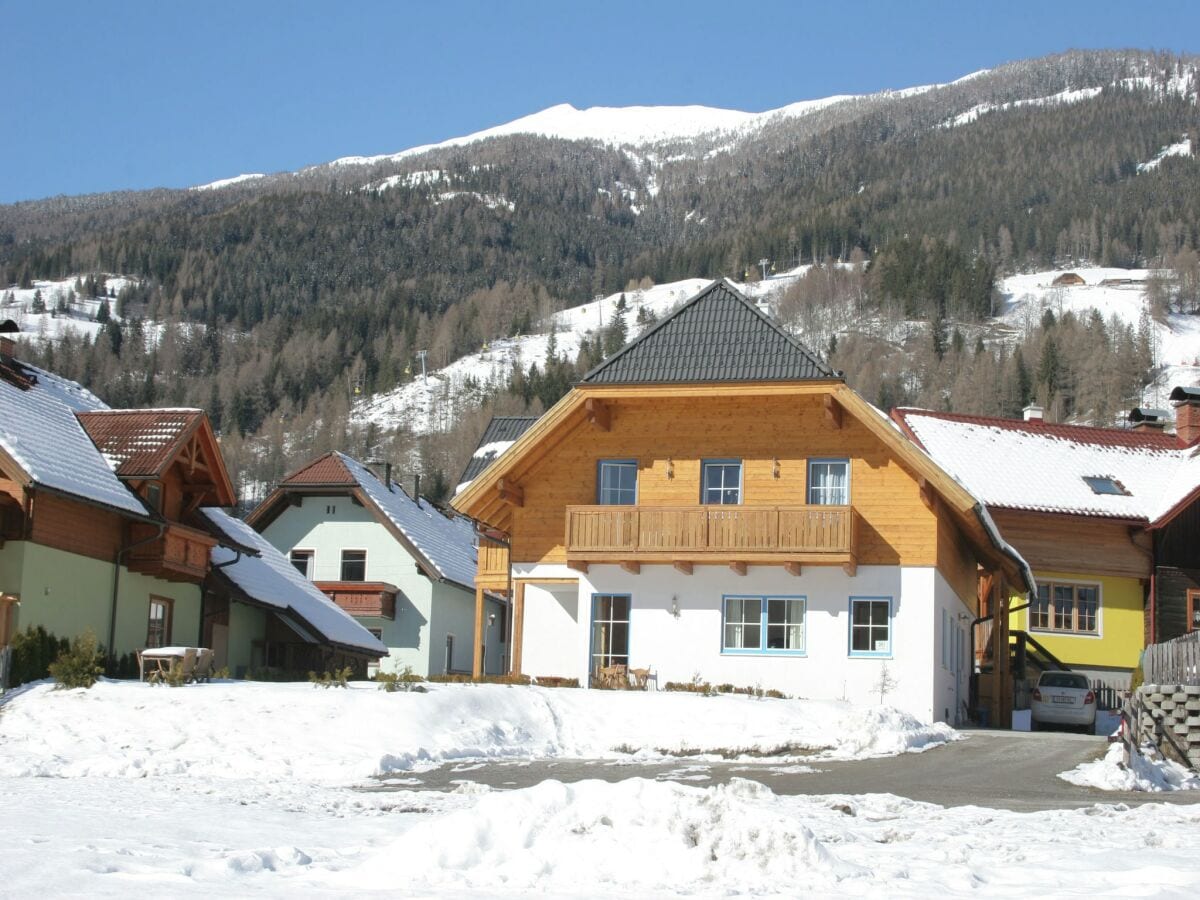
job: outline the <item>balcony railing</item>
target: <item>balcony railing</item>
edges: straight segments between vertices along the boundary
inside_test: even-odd
[[[333,582],[315,582],[316,587],[328,596],[341,608],[353,616],[379,617],[391,620],[395,619],[395,602],[398,589],[393,585],[380,582],[361,582],[331,581]]]
[[[504,590],[508,589],[509,569],[509,550],[507,546],[489,541],[485,539],[480,539],[477,554],[477,573],[475,581],[477,585],[487,588]]]
[[[162,535],[156,540],[136,546],[140,542],[155,536],[158,526],[145,523],[136,523],[131,526],[131,543],[135,545],[127,557],[126,563],[129,570],[173,581],[199,582],[203,580],[208,571],[210,552],[217,542],[211,535],[182,525],[168,524]]]
[[[593,561],[737,561],[769,561],[789,559],[799,562],[854,562],[857,513],[849,506],[748,506],[712,505],[681,507],[634,506],[571,506],[567,508],[566,545],[568,560]]]

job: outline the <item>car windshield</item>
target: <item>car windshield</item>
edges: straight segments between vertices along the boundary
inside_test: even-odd
[[[1089,686],[1086,677],[1082,675],[1062,672],[1044,672],[1039,681],[1039,687],[1088,689]]]

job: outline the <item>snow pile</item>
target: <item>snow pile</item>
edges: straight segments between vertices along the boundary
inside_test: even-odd
[[[1100,759],[1081,764],[1068,772],[1060,773],[1058,777],[1072,784],[1112,791],[1133,791],[1156,792],[1182,790],[1200,790],[1200,776],[1173,761],[1165,759],[1155,753],[1145,755],[1135,754],[1131,757],[1129,766],[1124,765],[1124,751],[1122,743],[1114,743],[1109,748],[1105,756]]]
[[[521,890],[572,889],[586,884],[591,892],[631,890],[659,893],[734,887],[743,892],[774,892],[787,885],[804,884],[807,891],[866,871],[835,857],[797,817],[787,815],[769,789],[754,782],[738,780],[706,790],[634,777],[616,784],[588,780],[571,785],[549,780],[526,790],[482,795],[476,806],[417,824],[401,839],[380,849],[370,861],[346,874],[346,880],[359,889],[388,890],[400,876],[439,887],[502,888]]]
[[[47,683],[27,689],[6,702],[0,722],[0,777],[132,777],[185,775],[224,779],[288,779],[343,785],[386,772],[425,768],[452,760],[539,757],[599,758],[626,755],[724,754],[788,755],[809,752],[828,758],[863,758],[916,750],[956,738],[954,730],[942,724],[927,725],[892,709],[854,707],[847,703],[659,693],[625,693],[496,685],[428,685],[428,693],[385,693],[372,683],[354,683],[349,689],[315,690],[312,685],[224,682],[168,690],[131,682],[102,681],[90,690],[56,691]]]

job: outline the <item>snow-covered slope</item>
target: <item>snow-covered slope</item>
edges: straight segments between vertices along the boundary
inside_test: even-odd
[[[28,288],[0,287],[0,321],[10,319],[15,321],[24,336],[55,340],[70,332],[93,338],[105,326],[95,320],[104,299],[108,300],[111,319],[118,319],[116,311],[116,297],[125,287],[136,283],[136,279],[124,276],[108,275],[105,288],[111,293],[107,298],[83,298],[71,299],[76,284],[77,276],[55,281],[37,280]],[[39,294],[44,307],[44,312],[35,312],[34,307]]]

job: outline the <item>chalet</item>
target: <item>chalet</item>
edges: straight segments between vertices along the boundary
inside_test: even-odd
[[[597,685],[628,668],[649,670],[657,685],[693,680],[772,688],[798,696],[894,704],[926,720],[959,720],[967,701],[968,627],[983,600],[996,606],[1007,602],[1008,586],[1035,589],[1021,557],[1002,542],[981,504],[813,354],[781,329],[726,281],[716,281],[594,370],[482,471],[451,502],[483,532],[476,578],[477,628],[487,591],[510,594],[513,604],[512,670],[533,676],[562,676]]]
[[[290,474],[246,519],[270,543],[288,556],[295,568],[381,640],[389,652],[379,665],[385,671],[398,671],[407,666],[422,676],[471,671],[475,625],[474,580],[476,560],[472,523],[460,518],[449,518],[414,492],[413,497],[391,481],[389,469],[382,480],[360,462],[344,454],[335,452],[323,455]],[[498,674],[505,670],[507,611],[502,601],[487,599],[480,643],[485,673]]]
[[[1057,287],[1064,287],[1084,285],[1086,282],[1080,275],[1074,272],[1065,272],[1055,278],[1052,282],[1052,286]]]
[[[1134,409],[1129,430],[1045,423],[1040,408],[1031,407],[1023,420],[962,415],[915,409],[896,409],[892,416],[906,434],[986,503],[1000,531],[1032,565],[1039,589],[1028,608],[1013,612],[1010,622],[1019,652],[1041,666],[1061,664],[1117,686],[1126,685],[1145,643],[1176,636],[1190,626],[1186,618],[1200,598],[1200,389],[1180,388],[1171,395],[1176,404],[1176,434],[1163,430],[1169,414],[1162,410]]]
[[[73,637],[90,628],[114,658],[148,647],[176,644],[200,645],[204,628],[204,593],[216,559],[224,563],[223,554],[253,556],[259,551],[210,527],[209,513],[236,500],[207,415],[194,409],[112,410],[78,384],[15,360],[11,331],[0,332],[0,649],[20,630],[39,625],[60,637]],[[240,617],[236,638],[248,647],[244,657],[230,651],[217,663],[243,669],[250,667],[249,645],[273,625],[272,615],[257,608]],[[368,633],[362,632],[346,644],[360,660],[382,651]],[[319,643],[324,635],[318,629],[308,635]]]

